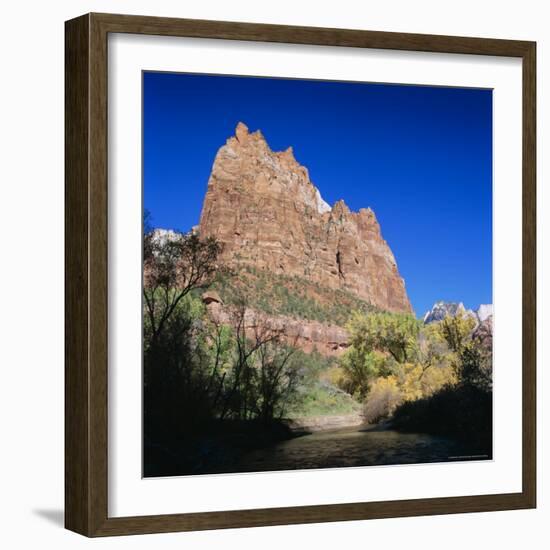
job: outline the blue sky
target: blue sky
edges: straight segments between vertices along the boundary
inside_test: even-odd
[[[187,230],[198,223],[208,179],[216,152],[234,132],[237,121],[242,121],[253,131],[260,128],[272,150],[283,150],[292,144],[296,159],[308,168],[311,179],[329,205],[342,198],[352,210],[370,206],[376,213],[384,236],[393,251],[417,316],[423,314],[437,300],[463,301],[468,308],[492,302],[492,94],[491,90],[315,81],[159,73],[143,73],[143,151],[144,207],[151,212],[153,226]]]

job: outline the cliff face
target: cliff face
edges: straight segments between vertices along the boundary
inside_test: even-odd
[[[411,307],[392,252],[382,237],[380,227],[372,210],[366,208],[352,213],[343,201],[338,201],[332,208],[324,202],[318,190],[310,180],[307,169],[295,160],[291,147],[283,152],[272,152],[259,130],[251,134],[243,123],[239,123],[235,134],[218,151],[208,184],[199,226],[201,236],[215,236],[224,246],[222,261],[230,265],[247,265],[276,274],[297,276],[331,289],[341,289],[349,291],[378,308],[391,311],[410,312]]]
[[[274,331],[284,331],[283,340],[288,344],[296,347],[307,353],[316,351],[325,356],[339,356],[348,346],[348,332],[343,328],[338,326],[326,324],[310,320],[298,319],[285,316],[270,315],[247,308],[244,319],[244,325],[248,336],[253,339],[254,333],[253,328],[260,324]],[[220,300],[211,298],[211,293],[207,293],[202,297],[206,305],[209,318],[217,323],[231,325],[231,309],[224,307]]]

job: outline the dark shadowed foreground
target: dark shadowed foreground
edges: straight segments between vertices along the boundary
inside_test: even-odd
[[[247,449],[247,444],[236,435],[225,437],[222,448],[220,439],[205,439],[200,443],[196,442],[179,456],[164,457],[164,464],[156,463],[150,456],[148,476],[163,475],[177,475],[271,471],[304,469],[428,463],[467,460],[491,460],[490,448],[476,447],[451,438],[415,433],[403,433],[392,430],[375,430],[358,427],[337,430],[323,431],[283,440],[261,448]],[[159,451],[156,458],[163,460]]]

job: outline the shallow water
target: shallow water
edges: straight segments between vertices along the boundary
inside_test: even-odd
[[[345,467],[397,464],[405,464],[435,462],[446,462],[452,460],[478,460],[490,458],[485,454],[480,454],[479,450],[468,448],[452,439],[424,434],[406,434],[391,430],[381,431],[365,431],[365,429],[355,427],[331,431],[318,432],[282,442],[272,446],[250,452],[242,456],[234,466],[233,471],[267,471],[297,469]]]

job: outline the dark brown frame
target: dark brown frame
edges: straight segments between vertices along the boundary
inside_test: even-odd
[[[65,442],[65,527],[87,536],[100,536],[352,520],[532,508],[536,506],[536,143],[536,46],[535,42],[257,24],[102,14],[87,14],[65,23],[66,127],[65,193],[66,269]],[[107,33],[122,33],[355,47],[514,57],[522,58],[523,74],[523,361],[523,450],[523,485],[520,493],[293,507],[131,517],[108,518],[107,497],[107,417],[107,291]]]

